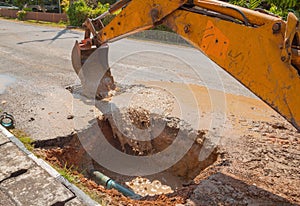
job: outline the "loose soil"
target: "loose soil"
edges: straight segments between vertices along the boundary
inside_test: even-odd
[[[62,137],[51,140],[35,142],[35,152],[44,158],[52,164],[63,168],[64,166],[71,167],[74,175],[78,177],[79,182],[91,191],[95,191],[106,205],[112,205],[300,205],[300,134],[280,116],[259,100],[230,94],[224,94],[226,101],[226,124],[224,124],[218,145],[210,157],[201,162],[196,158],[205,146],[203,142],[210,139],[210,130],[216,130],[220,129],[203,124],[200,130],[192,130],[198,135],[191,149],[180,162],[162,173],[151,176],[143,177],[150,184],[157,180],[163,186],[168,186],[172,189],[173,193],[146,196],[139,200],[135,200],[125,197],[115,190],[108,190],[97,184],[87,171],[90,168],[95,168],[124,185],[134,182],[137,177],[132,177],[116,174],[100,166],[87,155],[75,133],[67,137]],[[112,121],[112,112],[106,111],[98,118],[97,123],[104,132],[108,142],[120,151],[132,155],[146,156],[162,151],[170,145],[178,131],[178,125],[184,124],[187,129],[189,122],[178,118],[175,114],[169,111],[171,107],[163,108],[161,113],[157,114],[152,111],[152,106],[145,103],[143,107],[139,105],[131,105],[118,110],[119,114],[127,116],[125,125],[130,123],[141,129],[148,129],[153,132],[150,122],[164,120],[167,126],[159,136],[146,144],[138,141],[129,141]],[[195,97],[202,112],[201,118],[208,119],[212,112],[212,107],[210,103],[210,99],[212,95],[218,96],[219,91],[214,91],[198,86],[190,85],[191,90],[194,91]],[[157,93],[154,89],[145,87],[144,92],[140,92],[135,98],[150,96]],[[159,100],[176,108],[176,103],[167,95],[163,95]],[[174,83],[166,83],[163,87],[179,87]],[[125,92],[130,93],[134,88],[126,88]],[[164,181],[163,177],[167,177],[168,181]],[[210,98],[204,98],[209,94]]]

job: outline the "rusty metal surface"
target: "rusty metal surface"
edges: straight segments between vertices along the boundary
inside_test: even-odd
[[[90,98],[99,98],[101,99],[110,96],[110,92],[114,90],[115,88],[114,80],[111,74],[110,69],[108,63],[108,45],[103,45],[91,53],[80,69],[78,73],[79,78],[80,78],[83,89],[83,94]],[[77,60],[73,62],[79,62]],[[74,49],[77,50],[77,48]],[[77,56],[76,52],[75,53]]]
[[[73,46],[71,57],[72,65],[76,73],[77,74],[78,74],[80,70],[82,65],[81,62],[81,54],[80,47],[78,41],[76,41],[74,47]]]

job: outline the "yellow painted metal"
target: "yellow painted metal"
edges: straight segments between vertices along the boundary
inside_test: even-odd
[[[276,17],[221,2],[214,0],[196,0],[192,1],[176,0],[132,0],[122,12],[109,24],[96,34],[97,40],[101,43],[112,41],[119,37],[147,29],[162,23],[166,25],[204,53],[226,71],[243,84],[279,113],[300,131],[300,94],[300,82],[298,70],[300,69],[295,62],[299,62],[299,42],[293,42],[293,35],[299,35],[299,21],[292,16],[289,24],[288,23]],[[250,21],[248,25],[230,21],[220,18],[209,16],[186,9],[180,9],[180,7],[188,2],[207,10],[245,22],[245,18]],[[287,62],[285,58],[285,55],[291,56]],[[289,41],[285,41],[288,34],[289,36]],[[295,48],[291,53],[291,48]]]
[[[121,13],[114,18],[110,24],[109,24],[99,32],[97,38],[100,42],[100,43],[114,40],[119,37],[123,37],[123,35],[128,35],[139,32],[139,31],[148,29],[152,27],[165,17],[181,6],[187,2],[187,0],[170,0],[166,1],[162,0],[132,0],[127,6]]]
[[[288,62],[282,62],[281,49],[284,40],[286,22],[281,21],[282,28],[279,33],[273,33],[273,23],[277,23],[281,20],[276,20],[273,22],[269,22],[257,28],[249,27],[242,25],[199,14],[192,13],[187,11],[179,10],[173,13],[166,18],[164,23],[196,47],[205,53],[210,58],[273,108],[288,120],[298,129],[300,129],[300,96],[298,93],[300,90],[300,81],[297,69]],[[186,29],[187,25],[189,29]]]
[[[208,10],[214,11],[231,16],[242,21],[244,20],[243,16],[238,12],[236,11],[238,10],[244,14],[251,24],[258,25],[260,26],[265,24],[269,22],[272,22],[279,18],[269,15],[265,15],[262,13],[257,12],[253,10],[248,9],[234,5],[227,3],[214,0],[195,0],[194,3],[195,5]]]

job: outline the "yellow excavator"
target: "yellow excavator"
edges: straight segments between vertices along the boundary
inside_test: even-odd
[[[81,79],[84,93],[88,96],[102,98],[109,95],[110,91],[115,89],[114,81],[111,75],[108,63],[108,43],[138,32],[149,29],[161,24],[166,26],[182,37],[192,45],[200,50],[213,61],[244,85],[292,124],[296,129],[300,130],[300,82],[300,22],[293,13],[289,13],[286,22],[279,17],[260,9],[252,10],[215,0],[121,0],[116,3],[106,12],[94,19],[87,19],[84,25],[85,31],[84,40],[75,43],[72,53],[72,61],[74,69]],[[104,26],[101,20],[108,15],[122,8],[122,10],[108,25]]]

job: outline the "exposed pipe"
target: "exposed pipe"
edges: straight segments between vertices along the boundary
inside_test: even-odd
[[[141,196],[135,193],[131,190],[119,184],[113,180],[102,173],[98,171],[94,170],[91,170],[90,172],[99,182],[102,185],[108,189],[115,189],[120,192],[125,196],[129,197],[133,199],[140,199],[141,197]]]

